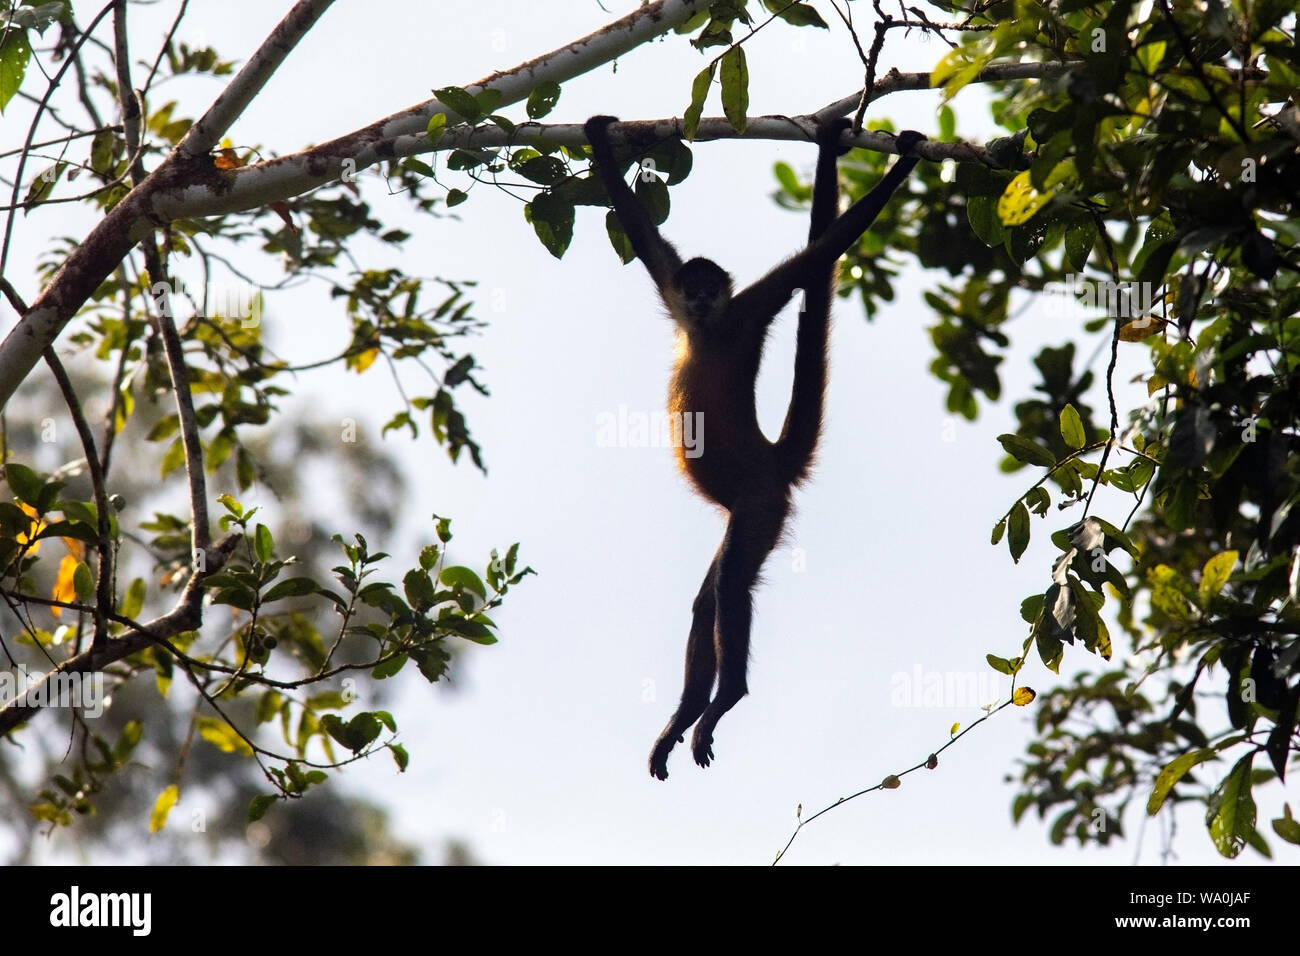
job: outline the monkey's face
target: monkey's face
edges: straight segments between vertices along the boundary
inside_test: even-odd
[[[696,325],[707,326],[721,317],[731,297],[733,288],[730,275],[711,260],[697,257],[684,263],[675,276],[675,283],[687,318]]]

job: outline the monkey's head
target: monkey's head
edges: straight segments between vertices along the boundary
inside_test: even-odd
[[[678,270],[674,278],[676,288],[681,297],[683,307],[687,316],[696,324],[707,325],[721,316],[733,293],[733,284],[731,276],[713,261],[701,256],[686,261]]]

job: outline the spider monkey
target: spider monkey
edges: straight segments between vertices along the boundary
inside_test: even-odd
[[[595,115],[584,126],[598,170],[624,230],[676,324],[677,356],[668,392],[671,414],[703,413],[708,453],[691,458],[678,442],[677,463],[701,495],[729,511],[728,527],[695,599],[685,661],[684,687],[678,708],[655,743],[648,763],[651,776],[666,780],[668,753],[694,723],[693,757],[702,768],[710,765],[714,729],[720,718],[746,694],[752,611],[751,592],[765,559],[777,543],[791,506],[791,488],[808,478],[822,425],[829,317],[837,260],[859,240],[918,162],[914,146],[926,137],[909,130],[897,136],[900,156],[877,186],[838,218],[837,157],[847,151],[839,142],[850,121],[844,117],[821,125],[817,132],[818,153],[807,246],[743,290],[733,293],[732,277],[713,261],[699,257],[683,262],[625,181],[613,153],[608,128],[617,118]],[[768,326],[798,288],[804,290],[803,308],[799,316],[792,397],[782,431],[774,443],[758,427],[755,404],[755,383]]]

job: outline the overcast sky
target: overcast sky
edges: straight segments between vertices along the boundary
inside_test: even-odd
[[[1034,478],[999,474],[997,434],[1015,428],[1011,405],[1033,386],[1031,356],[1080,328],[1032,307],[1009,327],[1015,346],[1002,368],[1004,400],[971,424],[945,415],[943,386],[930,376],[932,315],[921,295],[944,277],[908,271],[892,304],[869,326],[855,299],[837,302],[827,422],[816,478],[798,493],[787,543],[770,557],[756,600],[749,696],[719,723],[713,768],[701,771],[679,745],[664,784],[646,774],[648,749],[676,705],[692,600],[724,529],[720,515],[689,492],[666,449],[598,447],[598,415],[663,408],[673,337],[642,268],[618,264],[597,209],[580,209],[572,246],[558,262],[535,239],[516,198],[480,185],[455,219],[412,218],[400,197],[386,198],[381,180],[363,178],[375,214],[414,233],[397,265],[414,273],[480,281],[475,312],[492,324],[474,345],[491,398],[458,392],[490,468],[486,478],[464,462],[455,468],[429,439],[386,438],[412,477],[408,522],[391,552],[405,560],[430,533],[430,512],[454,517],[456,557],[479,566],[490,548],[522,541],[521,558],[540,572],[513,591],[500,614],[502,642],[463,655],[458,692],[412,680],[394,706],[412,762],[401,776],[386,755],[345,770],[345,784],[392,809],[394,829],[439,860],[444,839],[464,839],[485,863],[768,863],[790,835],[796,804],[808,813],[922,760],[1010,687],[984,664],[985,653],[1014,656],[1027,632],[1017,610],[1025,595],[1044,589],[1053,552],[1047,533],[1076,519],[1052,510],[1018,567],[988,543],[990,527]],[[327,140],[429,97],[432,88],[466,84],[584,36],[636,6],[633,2],[458,0],[372,4],[339,0],[231,132],[232,141],[282,155]],[[1130,863],[1138,845],[1131,839],[1108,851],[1050,847],[1044,823],[1011,824],[1009,784],[1030,734],[1033,709],[1007,709],[943,755],[938,771],[910,775],[899,790],[862,797],[804,830],[788,863]],[[700,143],[690,180],[675,188],[667,233],[685,255],[709,255],[745,282],[800,245],[808,224],[771,201],[775,160],[809,173],[815,150],[805,143]],[[770,27],[748,44],[751,113],[805,114],[861,87],[861,65],[843,26],[824,8],[831,32]],[[599,111],[631,119],[681,115],[703,56],[672,35],[565,85],[553,122],[578,122]],[[323,357],[347,340],[340,308],[311,287],[267,297],[266,331],[278,352],[298,362]],[[296,403],[378,428],[399,405],[384,369],[301,378]],[[290,4],[194,2],[182,37],[243,61]],[[795,314],[789,309],[773,330],[760,383],[759,416],[770,436],[780,430],[791,379]],[[986,693],[962,706],[899,706],[895,692],[920,673],[975,680]],[[935,135],[938,93],[890,95],[872,112]],[[892,33],[884,66],[927,70],[945,53],[940,43]],[[1215,863],[1198,806],[1179,816],[1178,861]],[[955,100],[959,133],[977,141],[995,133],[982,93],[969,87]],[[135,55],[151,57],[175,3],[133,10]],[[184,97],[178,114],[197,115],[220,86],[205,80],[156,93]],[[1044,691],[1058,679],[1034,661],[1022,680]],[[1074,646],[1061,667],[1067,677],[1094,663]],[[1150,826],[1139,858],[1158,863],[1161,840]],[[252,248],[241,258],[260,276],[275,274]],[[1136,811],[1124,821],[1132,836],[1142,822]]]

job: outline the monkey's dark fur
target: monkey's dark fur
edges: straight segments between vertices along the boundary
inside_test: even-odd
[[[627,237],[654,281],[677,328],[677,358],[669,389],[669,412],[675,416],[703,412],[704,454],[690,458],[681,444],[676,450],[679,465],[700,494],[729,511],[728,527],[695,599],[686,655],[684,690],[676,712],[655,743],[648,763],[651,775],[665,780],[669,753],[694,723],[693,754],[698,765],[707,766],[713,758],[712,739],[718,720],[745,695],[752,612],[751,591],[764,561],[777,542],[790,508],[791,488],[808,477],[822,425],[829,318],[837,260],[858,241],[917,163],[914,146],[925,137],[909,130],[898,137],[900,156],[877,186],[838,218],[837,158],[848,119],[834,120],[820,127],[808,246],[736,294],[729,274],[707,258],[682,261],[625,181],[608,134],[615,117],[594,116],[584,125],[596,165]],[[757,424],[754,389],[768,326],[798,288],[804,291],[804,306],[799,318],[792,398],[781,434],[775,442],[768,441]]]

